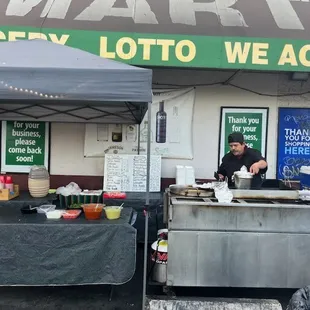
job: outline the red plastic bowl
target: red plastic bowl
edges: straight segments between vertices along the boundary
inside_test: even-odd
[[[67,211],[63,214],[63,218],[66,219],[75,219],[81,214],[81,210],[65,210]]]
[[[86,205],[82,205],[84,211],[85,217],[86,219],[91,220],[96,220],[101,218],[102,216],[102,212],[105,205],[101,204],[84,204]]]

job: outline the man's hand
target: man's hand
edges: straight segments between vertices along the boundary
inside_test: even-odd
[[[218,174],[220,180],[224,180],[224,176],[222,174]]]
[[[260,169],[260,167],[259,163],[254,163],[250,168],[250,173],[255,174],[255,175],[259,173]]]
[[[258,174],[261,169],[265,169],[268,165],[266,161],[265,160],[261,160],[253,164],[250,168],[250,173],[254,174]]]

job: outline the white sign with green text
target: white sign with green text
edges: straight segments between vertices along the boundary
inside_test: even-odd
[[[223,156],[229,152],[229,146],[227,142],[227,139],[230,133],[235,132],[239,132],[243,134],[246,143],[249,148],[253,148],[258,150],[266,157],[267,126],[268,120],[268,108],[232,107],[222,107],[221,112],[220,142],[220,147],[219,162],[223,157]]]
[[[4,172],[28,173],[33,165],[44,165],[48,170],[49,146],[49,124],[45,122],[34,122],[12,121],[2,121],[2,148],[1,171]]]

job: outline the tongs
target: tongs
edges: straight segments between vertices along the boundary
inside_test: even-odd
[[[217,181],[220,182],[224,182],[228,183],[228,178],[227,175],[224,179],[224,180],[220,178],[218,173],[216,172],[214,172],[214,176]]]
[[[214,177],[217,181],[221,182],[219,181],[222,181],[220,178],[218,173],[216,172],[214,172]]]

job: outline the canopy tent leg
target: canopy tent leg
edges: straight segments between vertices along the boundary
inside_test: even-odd
[[[138,155],[140,155],[141,140],[140,135],[141,137],[141,127],[139,123],[138,128]]]
[[[143,275],[143,291],[142,310],[144,310],[146,305],[146,299],[147,277],[147,268],[148,246],[148,225],[149,213],[150,191],[150,167],[151,145],[151,127],[152,119],[151,110],[152,104],[150,101],[148,104],[148,122],[147,143],[147,166],[146,193],[145,212],[144,217],[145,215],[145,231],[144,250],[144,254]]]

